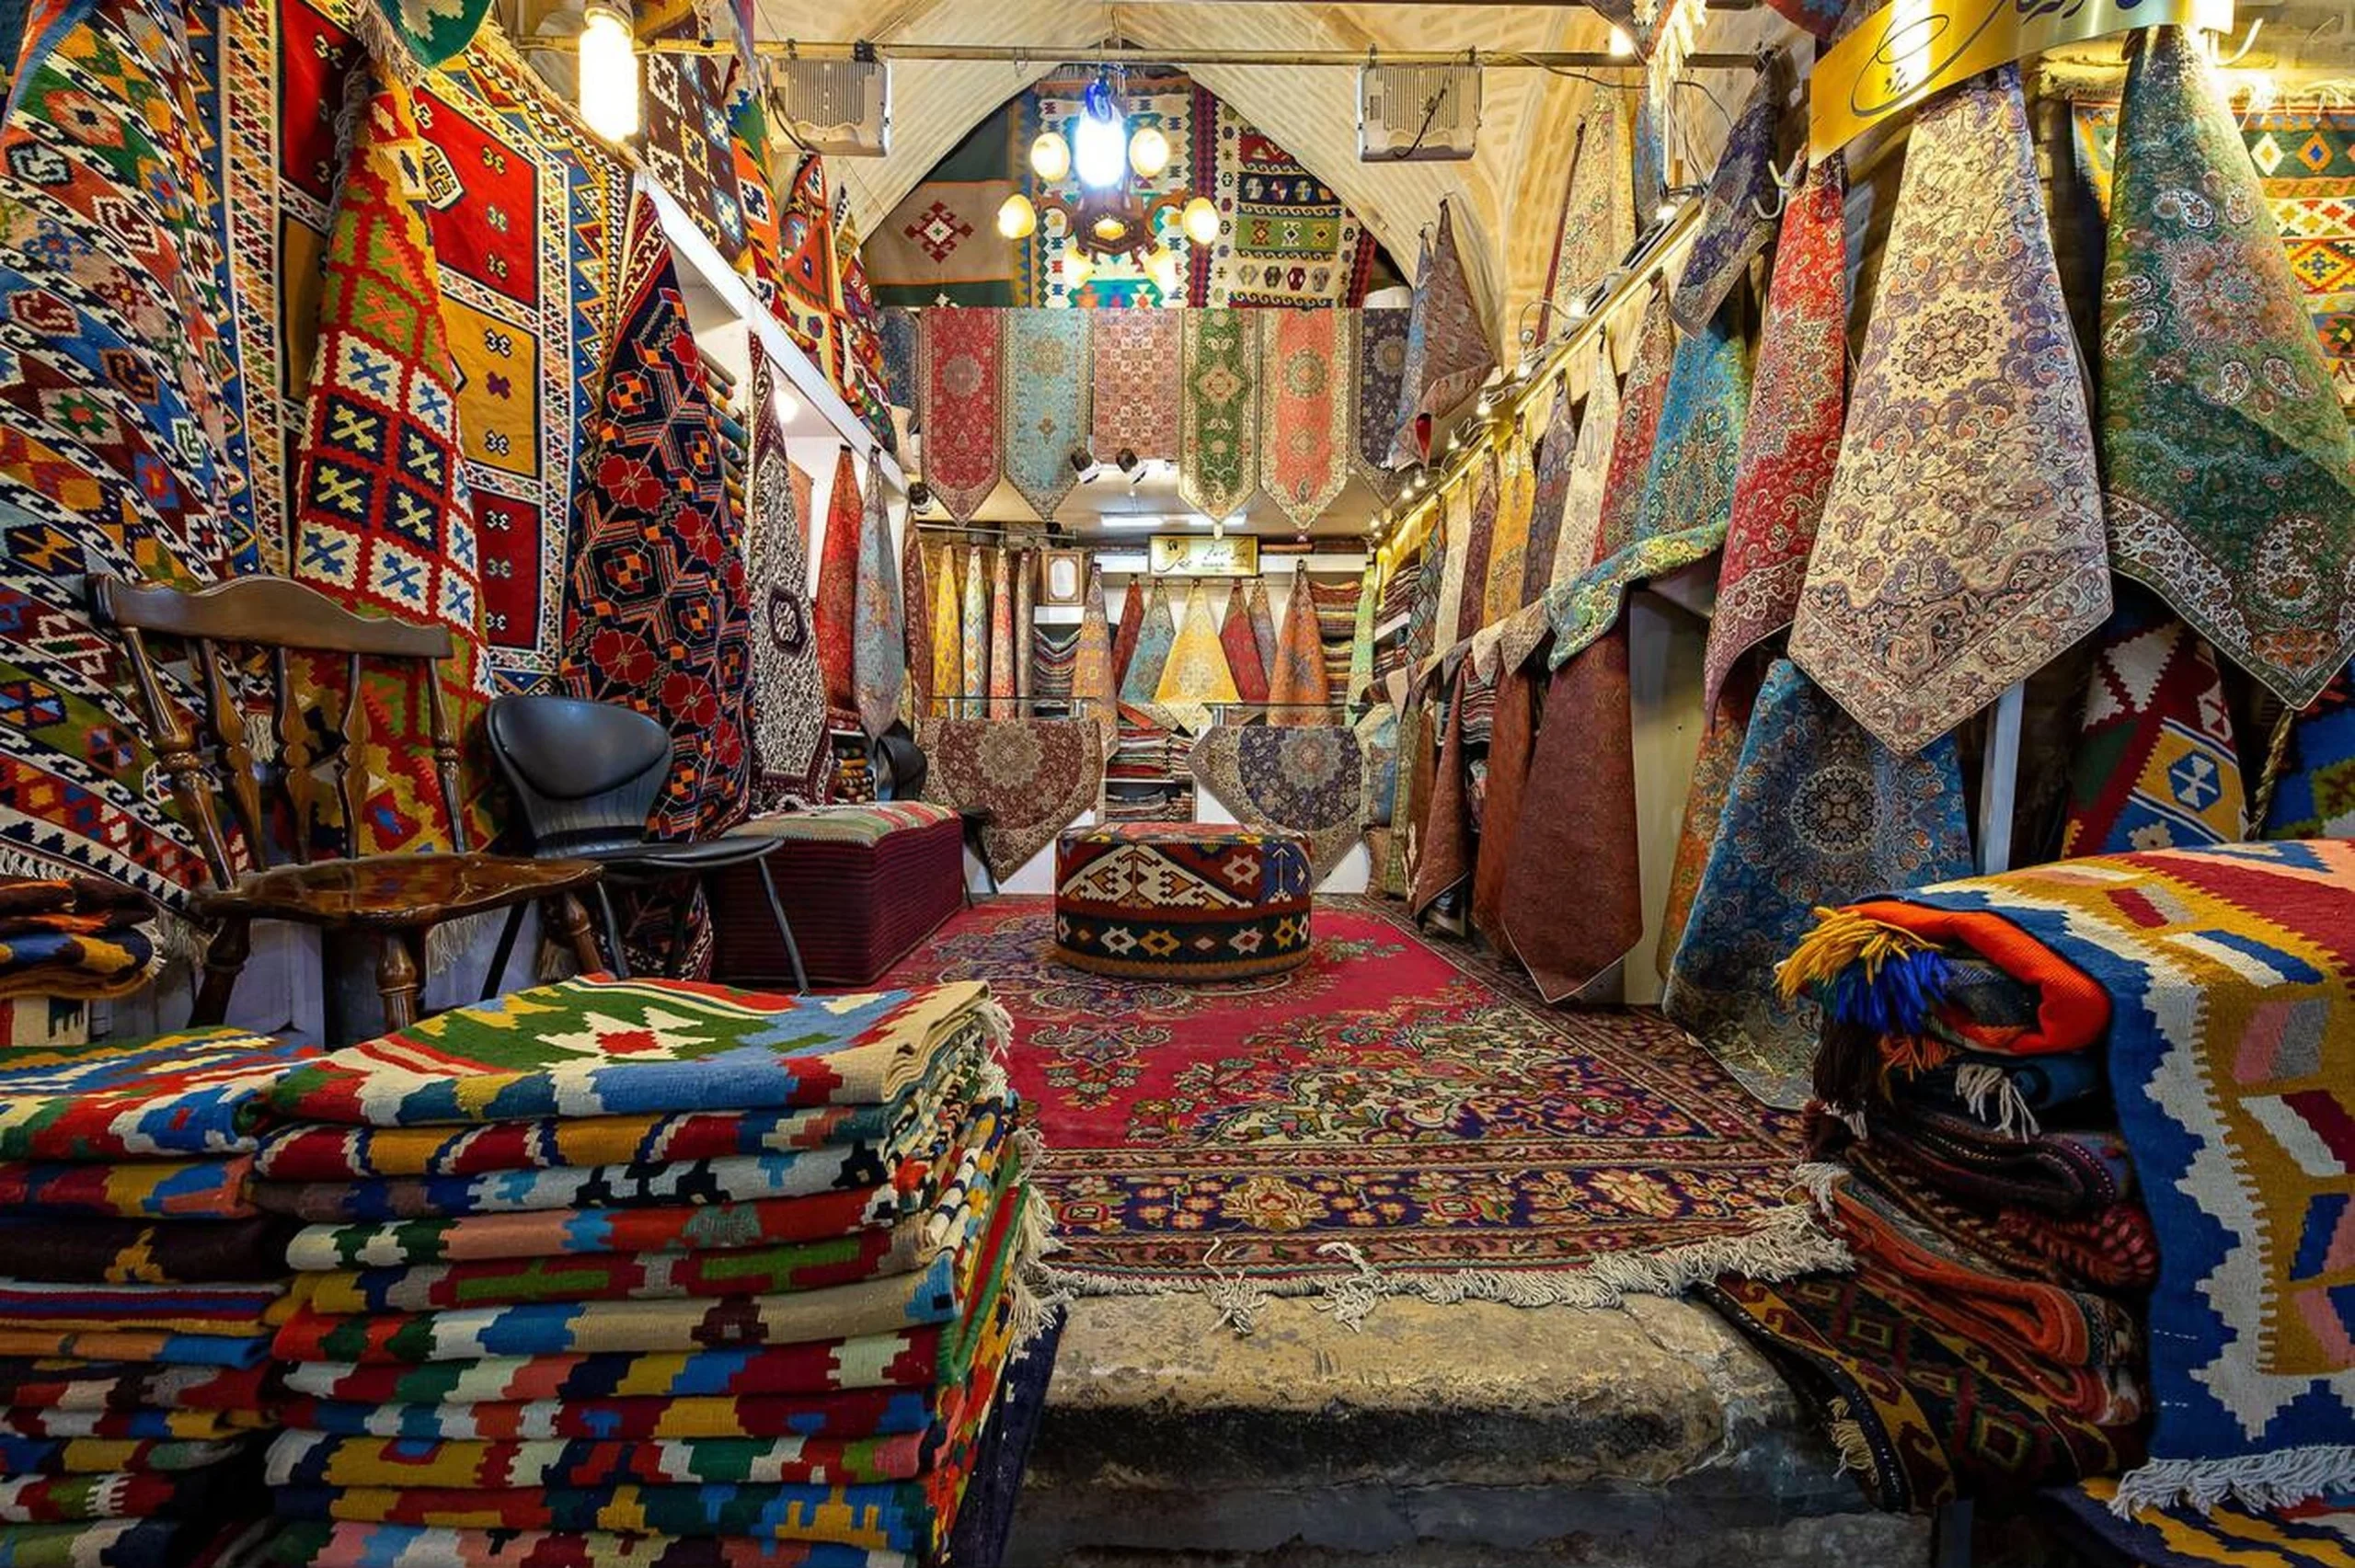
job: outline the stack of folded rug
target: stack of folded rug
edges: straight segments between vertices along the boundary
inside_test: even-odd
[[[130,994],[146,983],[156,965],[155,908],[145,897],[114,884],[83,877],[0,877],[0,1047],[80,1044],[88,1038],[86,1002]]]
[[[1830,911],[1784,967],[1786,987],[1809,987],[1827,1017],[1817,1069],[1821,1129],[1848,1172],[1821,1174],[1832,1215],[1858,1260],[1854,1276],[1772,1285],[1722,1279],[1714,1298],[1819,1396],[1844,1450],[1885,1503],[1923,1505],[1984,1488],[2081,1483],[2118,1515],[2236,1500],[2262,1511],[2355,1489],[2355,843],[2314,840],[2096,857],[1933,887]]]
[[[341,1051],[286,1078],[272,1097],[287,1125],[263,1145],[261,1202],[307,1222],[291,1245],[298,1303],[276,1339],[287,1398],[267,1471],[285,1528],[272,1552],[287,1563],[707,1563],[931,1561],[940,1555],[1008,1359],[1037,1318],[1020,1277],[1043,1235],[1043,1212],[1027,1202],[1017,1106],[994,1058],[1005,1021],[980,984],[799,1000],[697,985],[588,978],[513,994]]]
[[[257,1216],[249,1193],[254,1131],[268,1085],[316,1049],[224,1028],[146,1039],[12,1052],[0,1059],[0,1562],[131,1568],[190,1562],[220,1533],[264,1516],[258,1463],[271,1327],[286,1307],[285,1228]]]

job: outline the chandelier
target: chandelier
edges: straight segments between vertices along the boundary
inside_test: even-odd
[[[1208,245],[1218,236],[1219,220],[1212,201],[1182,187],[1155,195],[1149,188],[1167,168],[1173,154],[1165,132],[1151,124],[1131,129],[1128,111],[1109,74],[1099,74],[1086,89],[1070,138],[1051,129],[1036,137],[1028,153],[1031,168],[1042,187],[1058,186],[1075,174],[1077,192],[1070,197],[1044,189],[1035,200],[1018,192],[1006,199],[998,214],[998,229],[1007,239],[1025,239],[1038,229],[1044,213],[1059,218],[1073,245],[1083,253],[1082,281],[1088,261],[1131,257],[1153,275],[1166,294],[1174,291],[1178,258],[1165,243],[1158,224],[1165,214],[1175,213],[1178,229],[1194,244]]]

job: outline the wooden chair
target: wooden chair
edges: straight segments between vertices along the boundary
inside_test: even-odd
[[[585,973],[601,966],[580,893],[597,882],[600,868],[587,861],[534,859],[468,853],[457,796],[458,752],[433,667],[455,652],[447,628],[358,615],[300,582],[254,575],[190,591],[95,577],[91,597],[98,620],[121,631],[156,751],[187,820],[198,834],[216,886],[194,894],[191,910],[213,929],[193,1022],[220,1023],[248,955],[250,922],[271,918],[332,931],[369,931],[380,941],[375,974],[388,1028],[405,1027],[418,1017],[425,933],[444,921],[541,900],[549,928],[570,945]],[[421,666],[441,804],[455,853],[357,855],[356,826],[372,791],[366,760],[367,712],[356,697],[366,660]],[[278,760],[256,757],[225,653],[236,647],[266,650]],[[299,652],[342,655],[347,695],[339,713],[320,712],[332,729],[321,742],[293,691],[290,656]],[[178,637],[188,646],[206,712],[192,716],[167,692],[147,635]],[[314,858],[308,840],[326,780],[331,777],[343,822],[339,857]],[[224,795],[253,866],[241,872],[231,853],[215,795]],[[273,796],[282,796],[293,827],[281,846],[270,830]],[[271,861],[283,847],[292,864]]]

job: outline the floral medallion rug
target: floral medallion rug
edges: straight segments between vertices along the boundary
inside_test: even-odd
[[[1756,1103],[1700,1048],[1651,1012],[1547,1010],[1531,990],[1465,949],[1426,942],[1393,906],[1358,898],[1317,900],[1314,957],[1289,974],[1234,983],[1173,984],[1100,978],[1050,958],[1051,900],[1006,895],[961,913],[890,977],[890,986],[984,979],[1014,1021],[1010,1077],[1032,1106],[1048,1151],[1038,1178],[1056,1210],[1061,1282],[1077,1294],[1205,1293],[1239,1331],[1269,1296],[1321,1296],[1353,1324],[1387,1295],[1600,1307],[1629,1292],[1672,1293],[1726,1269],[1771,1279],[1841,1265],[1845,1255],[1789,1197],[1788,1173],[1802,1157],[1798,1117]]]

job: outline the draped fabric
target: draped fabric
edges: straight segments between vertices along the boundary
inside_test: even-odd
[[[948,515],[959,523],[971,522],[1003,475],[999,418],[1002,377],[1000,311],[935,307],[921,315],[925,480]]]
[[[1014,717],[1017,678],[1011,564],[1014,552],[999,546],[989,551],[990,573],[987,670],[987,694],[991,701],[984,716],[998,718]]]
[[[1370,563],[1361,573],[1353,621],[1349,665],[1344,696],[1352,704],[1366,699],[1373,681],[1374,658],[1374,634],[1379,601],[1376,586],[1376,567]]]
[[[1557,383],[1547,419],[1535,447],[1530,531],[1515,605],[1534,604],[1551,584],[1557,552],[1562,539],[1578,435],[1576,408],[1565,376]]]
[[[1396,502],[1403,488],[1406,475],[1388,465],[1393,438],[1392,417],[1399,403],[1405,369],[1410,311],[1372,308],[1359,312],[1356,376],[1353,391],[1355,416],[1352,469],[1386,506]]]
[[[1458,640],[1472,637],[1488,624],[1487,586],[1501,507],[1501,495],[1497,451],[1493,445],[1483,451],[1473,482],[1463,559],[1462,600],[1456,631]]]
[[[966,549],[961,620],[961,690],[967,700],[965,705],[968,716],[987,716],[990,690],[990,606],[987,563],[984,550],[976,544]]]
[[[1621,613],[1626,593],[1639,582],[1669,575],[1705,558],[1722,544],[1731,514],[1740,441],[1751,390],[1744,345],[1723,315],[1678,343],[1636,512],[1634,537],[1586,574],[1552,607],[1557,661],[1574,654]]]
[[[1469,704],[1474,670],[1468,658],[1456,666],[1441,730],[1436,762],[1427,773],[1428,786],[1415,791],[1419,830],[1413,847],[1412,886],[1408,899],[1411,913],[1419,920],[1439,901],[1465,882],[1475,870],[1465,736],[1465,711]]]
[[[1461,483],[1441,492],[1432,534],[1442,541],[1442,577],[1432,631],[1431,652],[1443,654],[1453,647],[1466,630],[1464,601],[1467,592],[1467,548],[1472,527],[1472,510],[1469,486]]]
[[[1637,232],[1633,172],[1624,96],[1614,91],[1596,91],[1579,130],[1577,143],[1567,179],[1546,290],[1548,310],[1541,319],[1541,336],[1554,335],[1553,311],[1586,295],[1634,249]]]
[[[1258,343],[1264,312],[1229,309],[1189,309],[1183,314],[1183,381],[1179,427],[1178,494],[1185,503],[1216,521],[1231,517],[1246,506],[1258,487],[1260,395]]]
[[[752,698],[748,704],[755,769],[754,808],[774,810],[791,798],[818,799],[826,755],[826,702],[813,634],[805,533],[787,448],[787,435],[775,404],[772,364],[764,352],[753,363],[749,574],[753,643]]]
[[[1123,691],[1142,630],[1148,587],[1143,579],[1132,578],[1125,593],[1123,605],[1112,646],[1112,684],[1115,693]]]
[[[1034,552],[1024,550],[1016,555],[1014,569],[1014,601],[1012,633],[1016,661],[1016,693],[1022,716],[1031,716],[1035,680],[1035,602],[1039,559]]]
[[[944,544],[938,547],[930,569],[934,586],[932,641],[934,714],[943,716],[962,715],[966,688],[963,641],[962,587],[955,545]]]
[[[1774,233],[1771,200],[1775,194],[1775,145],[1783,97],[1789,91],[1789,72],[1779,51],[1757,70],[1750,95],[1734,121],[1704,198],[1702,227],[1687,255],[1685,266],[1675,289],[1671,311],[1675,323],[1687,333],[1698,333],[1715,315]]]
[[[1442,200],[1434,238],[1427,245],[1415,281],[1402,381],[1389,462],[1395,469],[1429,460],[1433,422],[1466,399],[1496,363],[1454,236],[1451,208]]]
[[[1229,593],[1219,635],[1240,702],[1263,704],[1269,697],[1268,665],[1254,630],[1248,606],[1249,589],[1239,583]]]
[[[1974,870],[1959,760],[1951,739],[1936,741],[1914,757],[1900,756],[1880,746],[1786,659],[1777,659],[1759,694],[1693,909],[1673,959],[1662,1008],[1758,1093],[1776,1104],[1796,1105],[1809,1097],[1808,1070],[1816,1054],[1821,1016],[1811,1003],[1785,1001],[1775,985],[1774,969],[1814,926],[1814,910],[1888,889],[1917,887],[1969,875]]]
[[[2110,608],[2108,549],[2084,375],[2052,248],[2017,69],[2005,66],[1935,97],[1916,118],[1839,457],[1797,613],[1790,657],[1886,746],[1909,755],[1971,715],[2099,624]]]
[[[1600,544],[1603,496],[1615,452],[1622,406],[1609,345],[1599,338],[1571,459],[1561,530],[1549,578],[1548,594],[1566,588],[1594,563]]]
[[[1513,951],[1502,922],[1506,879],[1516,850],[1523,802],[1536,736],[1534,681],[1518,666],[1499,670],[1487,767],[1487,779],[1475,866],[1470,912],[1472,925],[1495,949],[1510,956]]]
[[[1090,349],[1090,323],[1101,313],[1060,307],[1003,310],[1003,359],[998,387],[1001,443],[1005,479],[1042,520],[1051,520],[1080,477],[1071,460],[1074,451],[1088,449],[1092,435],[1090,404],[1094,362]]]
[[[1719,581],[1705,658],[1706,700],[1714,706],[1737,659],[1793,620],[1838,452],[1844,408],[1848,304],[1844,227],[1844,159],[1838,153],[1812,170],[1786,209],[1760,340]]]
[[[1626,956],[1643,935],[1644,913],[1637,847],[1627,629],[1623,622],[1553,674],[1530,766],[1499,909],[1499,923],[1547,1001],[1560,1001],[1584,989]]]
[[[844,722],[858,711],[856,686],[857,580],[861,567],[864,505],[852,452],[846,445],[838,450],[821,546],[815,616],[816,645],[826,703],[833,721]]]
[[[928,576],[922,535],[912,512],[904,521],[900,567],[902,611],[903,658],[907,678],[903,712],[913,730],[917,720],[930,711],[934,680],[935,633],[933,628],[934,597]]]
[[[1272,682],[1278,649],[1277,627],[1272,613],[1265,576],[1250,579],[1246,585],[1247,596],[1246,610],[1254,643],[1259,653],[1263,669],[1262,684]]]
[[[1124,448],[1144,462],[1177,458],[1183,318],[1173,312],[1144,307],[1080,312],[1094,317],[1093,452],[1099,462],[1112,463]]]
[[[1293,522],[1304,529],[1315,521],[1338,496],[1350,476],[1354,408],[1352,368],[1358,363],[1350,313],[1338,310],[1281,309],[1269,312],[1263,327],[1259,372],[1261,429],[1259,438],[1260,485]]]
[[[870,463],[861,515],[858,566],[855,599],[854,688],[860,725],[870,737],[879,736],[898,716],[908,670],[904,606],[893,555],[879,461]]]
[[[1084,702],[1092,704],[1083,711],[1109,731],[1115,719],[1116,687],[1101,566],[1091,557],[1078,644],[1074,664],[1071,694],[1075,704]]]
[[[1158,723],[1159,715],[1155,706],[1161,678],[1175,642],[1176,631],[1165,580],[1155,578],[1151,584],[1134,651],[1119,692],[1121,703],[1154,713]],[[1132,600],[1144,591],[1142,585],[1132,580],[1129,590]]]
[[[1211,727],[1212,705],[1238,701],[1239,693],[1219,637],[1216,622],[1209,608],[1205,585],[1198,578],[1189,587],[1181,619],[1155,694],[1157,704],[1178,727],[1198,734]]]
[[[1296,566],[1269,674],[1269,724],[1316,725],[1334,722],[1328,704],[1331,695],[1313,594],[1305,565]]]
[[[1499,447],[1497,517],[1485,578],[1484,625],[1496,626],[1510,619],[1523,604],[1521,593],[1536,498],[1535,456],[1518,424]]]
[[[2120,109],[2102,301],[2101,441],[2108,522],[2118,570],[2152,586],[2194,629],[2294,709],[2311,701],[2355,653],[2355,443],[2245,143],[2196,46],[2177,29],[2142,32]]]

